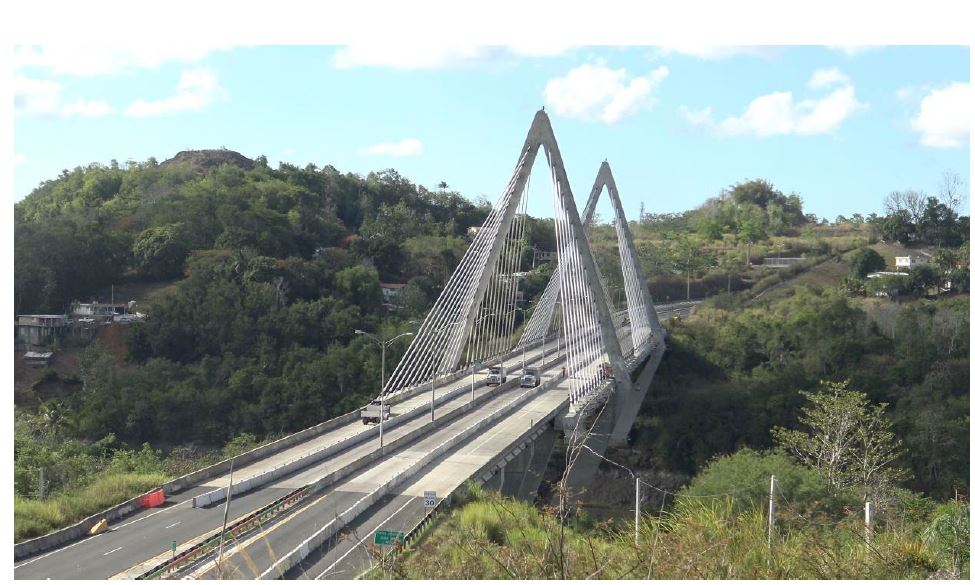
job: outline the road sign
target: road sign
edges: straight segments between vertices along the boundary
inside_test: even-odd
[[[424,491],[424,508],[432,508],[436,506],[436,500],[437,496],[435,491]]]
[[[171,544],[171,549],[174,553],[176,551],[177,547],[177,541],[175,540],[173,540]]]
[[[376,530],[374,537],[374,544],[379,545],[388,545],[393,544],[397,541],[402,542],[405,540],[405,536],[403,532],[382,530]]]

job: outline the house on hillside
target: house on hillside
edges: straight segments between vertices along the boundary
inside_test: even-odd
[[[17,342],[29,345],[44,345],[50,343],[57,336],[64,334],[72,324],[66,315],[42,315],[19,315],[15,324],[15,338]]]
[[[912,255],[895,257],[895,266],[897,270],[909,270],[913,267],[922,264],[926,264],[930,262],[930,256],[926,254],[916,254]]]
[[[383,305],[391,306],[395,306],[402,289],[407,285],[404,283],[380,283],[383,297]]]
[[[96,302],[86,303],[80,303],[74,306],[72,310],[72,315],[77,318],[94,319],[96,323],[107,323],[115,321],[121,316],[130,314],[130,309],[135,303],[133,300],[128,303],[100,303]]]

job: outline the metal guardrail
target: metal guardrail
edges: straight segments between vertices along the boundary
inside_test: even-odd
[[[292,509],[314,492],[307,485],[293,491],[286,495],[240,519],[228,526],[226,531],[222,531],[190,547],[182,552],[174,558],[152,567],[135,579],[142,580],[155,579],[165,575],[179,572],[188,565],[199,560],[214,551],[219,545],[220,537],[223,532],[225,540],[228,535],[233,538],[237,538],[264,524],[284,512]]]
[[[316,494],[326,487],[352,474],[383,456],[377,450],[366,456],[330,473],[316,481],[294,491],[254,513],[248,515],[229,526],[227,532],[235,537],[246,533],[253,525],[253,519],[282,502],[301,492],[300,496],[291,503],[298,504],[309,496]],[[217,534],[191,547],[172,560],[160,564],[145,572],[140,578],[154,578],[165,573],[173,573],[183,570],[188,565],[214,552],[214,543],[219,542],[219,532]],[[494,398],[494,393],[486,393],[477,397],[472,403],[467,403],[436,420],[445,423]],[[385,445],[387,450],[393,451],[416,440],[431,430],[425,425]],[[267,519],[283,511],[290,512],[297,509],[298,505],[291,505],[276,512]],[[505,384],[512,389],[518,386],[517,379]],[[549,363],[554,365],[564,360],[564,356]],[[455,390],[465,392],[469,389],[465,386]],[[155,574],[151,577],[147,577],[151,573]],[[419,410],[424,411],[422,405]]]
[[[538,387],[527,391],[486,417],[476,421],[463,430],[445,440],[406,469],[395,474],[386,482],[361,498],[357,502],[341,513],[260,575],[259,578],[280,578],[329,538],[333,536],[366,509],[390,492],[394,487],[411,478],[433,460],[454,447],[459,443],[519,407],[529,399],[549,389],[552,385],[561,381],[561,374]]]
[[[340,440],[312,453],[293,458],[263,473],[245,479],[230,488],[231,495],[235,496],[260,487],[274,480],[312,465],[323,459],[359,444],[378,434],[378,425]],[[228,487],[220,487],[193,498],[193,507],[205,507],[223,501],[227,496]],[[427,410],[427,405],[419,405],[407,412],[388,420],[384,425],[387,432],[392,429],[425,414]],[[470,390],[467,386],[462,386],[447,391],[435,401],[435,405],[439,406]],[[540,355],[525,364],[532,364],[541,359]],[[441,420],[437,419],[434,424],[440,427]],[[557,358],[549,364],[557,363],[561,358]]]

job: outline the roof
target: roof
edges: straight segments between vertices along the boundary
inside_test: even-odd
[[[38,353],[40,352],[27,352],[23,355],[27,359],[48,359],[52,357],[54,352]]]
[[[51,315],[49,314],[24,314],[22,315],[18,315],[18,318],[33,318],[56,319],[63,319],[67,317],[62,314]]]
[[[382,288],[395,289],[399,289],[404,287],[407,285],[404,283],[380,283],[381,287]]]

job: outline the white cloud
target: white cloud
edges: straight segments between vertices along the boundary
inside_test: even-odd
[[[909,101],[915,98],[918,92],[918,88],[911,86],[906,86],[897,89],[895,93],[896,98],[901,101]]]
[[[841,85],[845,86],[850,84],[850,79],[836,68],[834,68],[816,70],[808,83],[809,87],[816,89],[820,89],[835,85]]]
[[[742,135],[767,136],[776,135],[812,135],[829,133],[838,129],[842,122],[857,111],[864,109],[869,105],[857,101],[854,88],[847,78],[837,71],[816,71],[809,83],[815,88],[840,83],[844,85],[821,98],[796,101],[791,91],[775,92],[754,98],[742,115],[728,117],[718,123],[713,120],[711,108],[696,110],[683,107],[679,110],[691,125],[704,128],[719,135],[737,136]]]
[[[98,100],[90,101],[79,98],[72,103],[64,104],[61,108],[61,114],[66,116],[99,117],[110,113],[114,110],[107,102]]]
[[[41,47],[21,46],[15,48],[14,57],[15,70],[26,68],[40,68],[53,75],[88,76],[115,74],[145,68],[152,69],[171,61],[188,63],[197,61],[214,51],[217,47],[195,46],[188,46],[182,43],[171,43],[152,47],[113,47],[45,46]]]
[[[658,47],[664,55],[674,53],[697,58],[703,60],[718,60],[738,56],[753,56],[767,58],[774,56],[781,50],[777,47],[771,46],[742,46],[726,45],[722,46],[714,45],[670,45]]]
[[[438,46],[382,44],[352,45],[338,49],[332,58],[333,65],[340,69],[348,69],[358,67],[382,67],[407,70],[434,69],[475,66],[494,60],[515,56],[534,57],[552,57],[563,53],[571,48],[569,45],[562,45],[541,42],[507,46]]]
[[[975,98],[968,83],[955,82],[942,89],[933,90],[921,100],[919,113],[912,121],[912,128],[921,134],[921,145],[938,148],[958,148],[968,146],[972,104]]]
[[[14,82],[14,107],[16,112],[31,114],[55,113],[58,109],[60,104],[60,94],[63,88],[59,83],[48,80],[33,79],[15,75]]]
[[[112,108],[106,101],[90,101],[79,98],[71,103],[63,103],[61,96],[63,88],[59,83],[48,80],[33,79],[15,75],[14,84],[14,104],[15,112],[25,114],[45,114],[66,116],[99,117],[112,112]]]
[[[19,153],[15,153],[14,156],[14,165],[15,167],[25,163],[27,159],[25,155]]]
[[[356,67],[388,67],[398,69],[430,69],[468,65],[476,62],[485,55],[487,48],[470,46],[464,47],[454,47],[411,45],[372,44],[348,46],[339,49],[333,57],[333,63],[337,68],[344,69]]]
[[[214,73],[206,67],[183,71],[177,87],[177,93],[169,97],[150,101],[139,99],[128,106],[125,116],[136,117],[144,117],[164,115],[170,113],[201,110],[216,100],[226,98],[226,91],[219,83]]]
[[[416,139],[409,138],[396,143],[383,143],[374,145],[364,149],[359,153],[367,155],[388,155],[400,157],[405,156],[414,156],[422,153],[422,142]]]
[[[844,53],[848,57],[854,57],[869,51],[879,50],[884,47],[881,45],[831,45],[826,48]]]
[[[597,120],[610,124],[644,109],[650,110],[656,102],[653,92],[669,74],[669,69],[665,66],[658,67],[645,77],[630,77],[624,69],[611,69],[601,64],[593,65],[585,64],[571,70],[566,76],[550,80],[544,90],[546,104],[558,115],[586,120]]]

